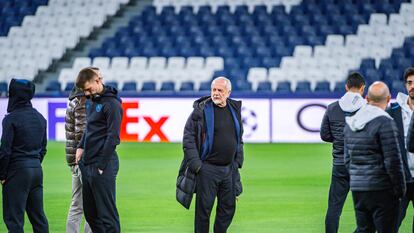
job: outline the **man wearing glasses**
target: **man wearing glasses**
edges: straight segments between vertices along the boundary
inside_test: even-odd
[[[400,226],[406,214],[406,210],[411,200],[414,205],[414,181],[413,177],[414,173],[414,153],[407,152],[408,143],[406,147],[406,140],[408,133],[414,107],[414,67],[410,67],[405,71],[404,76],[404,80],[407,94],[399,92],[396,98],[396,102],[391,104],[387,111],[396,123],[399,133],[398,137],[400,150],[401,152],[407,190],[401,201],[401,207],[398,220],[398,226]],[[413,225],[413,232],[414,230],[414,223]]]

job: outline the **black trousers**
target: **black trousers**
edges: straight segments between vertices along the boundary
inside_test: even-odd
[[[410,201],[414,207],[414,183],[406,183],[407,190],[406,191],[406,195],[401,199],[400,212],[398,222],[398,226],[401,226],[402,222],[405,217],[407,208],[408,208]],[[413,216],[412,223],[412,232],[414,232],[414,218]]]
[[[218,200],[216,211],[216,215],[214,227],[214,233],[225,233],[230,225],[234,216],[236,205],[236,201],[232,176],[234,170],[232,166],[218,166],[206,163],[205,162],[196,177],[197,181],[196,194],[195,221],[195,233],[209,233],[210,217],[216,196]]]
[[[344,165],[334,165],[332,169],[332,174],[330,187],[328,201],[328,207],[325,219],[325,233],[336,233],[338,232],[340,216],[350,188],[349,179],[349,173]]]
[[[116,205],[116,178],[119,168],[119,162],[117,158],[109,162],[102,174],[99,174],[96,164],[84,165],[80,164],[82,175],[82,188],[84,213],[86,221],[88,222],[91,228],[94,233],[120,233],[120,224],[119,217]]]
[[[358,227],[359,233],[373,233],[377,231],[379,233],[392,233],[397,232],[398,228],[398,217],[400,206],[400,202],[398,198],[393,194],[391,189],[386,190],[376,191],[354,191],[352,192],[354,203],[355,210],[356,214],[356,220]]]
[[[49,231],[48,222],[43,209],[43,177],[42,168],[23,168],[15,170],[9,171],[7,177],[6,182],[3,186],[2,194],[3,200],[3,218],[9,233],[24,233],[24,216],[25,210],[32,225],[33,231],[35,233],[48,233]]]

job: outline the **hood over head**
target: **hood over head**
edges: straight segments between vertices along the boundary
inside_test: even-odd
[[[28,80],[24,79],[12,79],[9,85],[9,97],[7,111],[9,113],[19,108],[26,107],[30,107],[32,106],[31,101],[35,93],[35,87],[34,83]]]

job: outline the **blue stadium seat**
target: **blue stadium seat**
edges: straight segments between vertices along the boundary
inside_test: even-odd
[[[125,82],[122,88],[122,91],[136,91],[137,89],[137,87],[136,82],[132,81],[130,82]]]
[[[144,82],[142,86],[141,91],[154,91],[156,90],[156,86],[155,82],[151,81],[147,81],[149,82]]]
[[[118,89],[118,82],[114,81],[107,81],[109,82],[105,82],[105,83],[106,86],[110,86],[115,88]]]
[[[316,84],[314,91],[316,93],[328,93],[332,92],[330,90],[330,83],[327,81],[318,81]]]
[[[270,92],[272,91],[272,87],[270,82],[268,81],[262,81],[258,83],[257,90],[255,91],[260,92]]]
[[[277,93],[292,93],[291,87],[291,83],[288,81],[280,81],[277,83],[276,92]]]
[[[73,89],[75,85],[74,82],[68,82],[66,85],[66,86],[64,90],[64,91],[68,92],[73,90],[71,89]]]
[[[167,81],[162,83],[161,88],[160,90],[163,91],[174,91],[175,89],[175,83],[171,81]]]
[[[211,82],[209,81],[204,81],[206,82],[201,82],[200,84],[199,91],[210,91],[211,89]]]
[[[393,80],[391,86],[391,88],[392,92],[391,90],[392,97],[394,97],[395,98],[398,93],[398,92],[405,93],[406,93],[406,89],[404,84],[403,81],[399,80]]]
[[[309,81],[298,81],[295,89],[295,93],[310,93],[311,91],[311,85]]]
[[[194,83],[189,81],[185,82],[183,82],[180,87],[180,91],[193,91],[194,89]]]
[[[339,94],[344,94],[346,92],[345,87],[346,84],[345,81],[338,81],[340,82],[336,82],[335,85],[333,92]]]
[[[8,86],[7,82],[0,82],[0,96],[2,95],[4,96],[8,91]]]
[[[46,91],[60,91],[61,89],[61,85],[59,81],[58,81],[52,80],[54,81],[50,81],[47,86],[46,89]]]

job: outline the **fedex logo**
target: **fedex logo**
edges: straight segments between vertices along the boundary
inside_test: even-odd
[[[162,142],[168,142],[170,141],[165,132],[163,127],[170,118],[168,115],[163,115],[155,117],[151,114],[137,114],[140,107],[140,103],[137,99],[133,101],[127,101],[122,103],[123,113],[123,119],[121,125],[121,131],[120,133],[121,141],[125,141],[138,142],[138,141],[147,142],[158,140]],[[65,132],[64,127],[65,117],[63,112],[65,112],[67,106],[67,102],[48,102],[48,131],[49,139],[52,140],[64,139]]]

